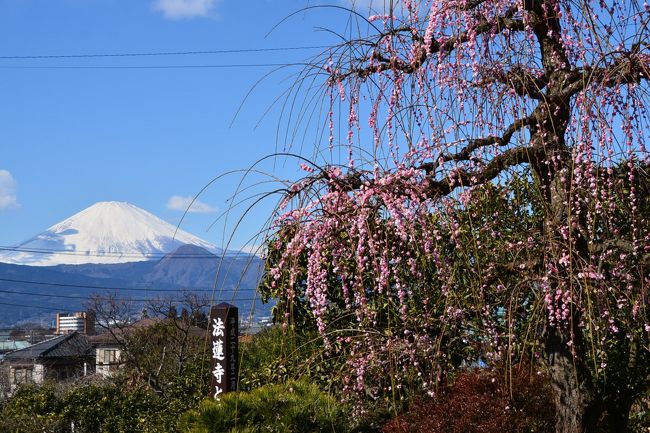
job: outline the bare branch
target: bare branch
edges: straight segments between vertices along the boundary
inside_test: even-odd
[[[543,99],[542,89],[549,83],[545,73],[538,77],[532,74],[522,65],[517,64],[513,66],[509,71],[492,70],[485,74],[485,78],[477,82],[473,87],[481,87],[491,83],[499,83],[503,84],[520,96],[527,96],[536,99]]]
[[[490,136],[482,138],[470,140],[468,145],[459,152],[453,155],[441,155],[444,162],[452,161],[467,161],[471,159],[471,154],[476,150],[485,146],[494,145],[505,146],[509,144],[514,133],[525,127],[530,125],[536,121],[533,115],[517,120],[508,127],[502,136]]]
[[[562,89],[561,96],[563,99],[567,99],[592,85],[597,84],[607,87],[613,87],[619,85],[626,84],[639,83],[643,80],[647,80],[650,76],[650,55],[645,54],[641,54],[632,50],[620,54],[610,65],[599,68],[585,67],[571,75],[571,83]]]
[[[430,197],[435,198],[450,194],[455,188],[473,186],[482,184],[495,178],[505,170],[521,164],[534,162],[542,156],[543,146],[529,146],[512,148],[495,157],[487,164],[480,168],[474,170],[456,169],[442,179],[436,180],[432,171],[432,166],[427,163],[417,168],[427,172],[426,183],[426,188]],[[335,188],[343,192],[359,189],[364,183],[372,186],[373,182],[364,178],[360,171],[352,171],[347,176],[331,179],[325,174],[319,174],[311,178],[309,183],[303,185],[303,190],[308,186],[312,186],[319,180],[328,180],[331,188]]]
[[[490,162],[480,169],[470,171],[461,169],[451,173],[441,180],[435,180],[429,176],[429,189],[431,197],[437,197],[447,195],[458,187],[464,187],[473,186],[485,183],[495,178],[506,169],[512,167],[525,163],[530,163],[537,159],[541,154],[542,147],[536,146],[512,148],[493,158]]]

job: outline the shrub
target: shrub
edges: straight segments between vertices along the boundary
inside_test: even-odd
[[[180,413],[172,401],[164,399],[144,386],[126,389],[110,384],[86,384],[66,389],[62,386],[55,388],[51,385],[22,387],[10,398],[0,414],[0,432],[7,433],[129,433],[133,432],[146,433],[174,432]]]
[[[175,424],[177,414],[169,410],[169,403],[145,387],[139,387],[125,391],[117,387],[110,385],[99,386],[95,385],[87,385],[72,389],[62,399],[61,403],[63,415],[69,425],[74,421],[75,433],[121,433],[138,432],[147,433],[172,432]]]
[[[460,374],[451,386],[443,390],[433,398],[416,400],[404,415],[396,417],[384,426],[384,433],[549,433],[554,431],[555,417],[551,389],[545,376],[531,375],[526,368],[514,368],[510,380],[511,386],[507,385],[503,375],[486,371],[473,371]]]
[[[339,391],[342,386],[337,375],[332,373],[340,370],[343,361],[327,353],[317,333],[308,331],[283,330],[279,325],[265,330],[255,335],[248,341],[242,344],[240,348],[242,355],[239,383],[239,390],[244,391],[249,391],[265,385],[283,383],[289,380],[299,380],[304,379],[317,384],[323,389]]]
[[[290,381],[284,384],[263,386],[252,391],[224,394],[219,401],[211,399],[204,400],[197,411],[188,412],[181,420],[180,430],[195,433],[246,433],[250,432],[287,433],[347,432],[346,418],[340,405],[329,395],[320,391],[316,385],[302,381]]]
[[[58,433],[66,431],[64,420],[60,413],[60,401],[55,392],[54,388],[49,386],[38,387],[32,386],[19,387],[3,409],[0,418],[0,431],[7,433]]]

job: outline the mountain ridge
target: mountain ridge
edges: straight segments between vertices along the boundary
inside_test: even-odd
[[[113,264],[93,264],[46,266],[31,266],[0,263],[0,326],[9,326],[20,320],[52,317],[55,311],[70,312],[84,309],[84,302],[91,296],[117,295],[126,298],[150,298],[175,296],[183,292],[205,293],[216,301],[224,301],[237,305],[243,315],[248,315],[252,310],[254,314],[269,315],[270,306],[263,306],[257,298],[255,290],[263,269],[263,262],[259,257],[243,253],[239,256],[231,255],[218,257],[199,247],[183,246],[159,260]],[[18,305],[33,305],[34,308],[22,307]],[[79,298],[68,298],[73,295]]]
[[[147,211],[127,202],[106,201],[96,203],[5,251],[0,251],[0,262],[23,265],[38,266],[50,266],[94,263],[101,264],[136,262],[156,259],[174,251],[179,247],[186,244],[198,246],[214,254],[219,255],[230,252],[219,249],[213,244],[178,228]]]
[[[221,249],[206,241],[183,231],[138,207],[124,202],[99,202],[56,224],[43,232],[7,251],[0,251],[0,325],[8,326],[20,320],[51,318],[55,311],[77,311],[84,308],[84,301],[93,295],[118,295],[125,298],[166,297],[183,292],[207,293],[216,300],[237,304],[243,314],[261,312],[268,314],[268,307],[254,304],[256,290],[264,265],[261,258],[252,254]]]

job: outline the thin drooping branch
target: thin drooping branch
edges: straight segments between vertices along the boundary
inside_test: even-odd
[[[511,8],[507,13],[492,20],[484,18],[469,31],[464,31],[441,42],[433,38],[427,46],[422,36],[413,36],[420,44],[419,50],[410,63],[394,56],[386,57],[378,51],[373,52],[369,58],[372,63],[332,75],[331,81],[342,81],[351,76],[356,76],[363,78],[385,71],[397,71],[409,74],[414,73],[434,55],[440,53],[449,54],[458,47],[479,35],[487,33],[495,29],[499,32],[508,31],[525,31],[524,21],[513,18],[517,8]],[[377,36],[375,47],[386,37],[396,32],[394,30]],[[418,29],[404,27],[397,31],[406,32],[412,35],[418,35]]]

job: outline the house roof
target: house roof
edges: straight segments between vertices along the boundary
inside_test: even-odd
[[[60,336],[38,343],[29,347],[8,353],[4,358],[6,361],[32,359],[52,359],[59,358],[82,357],[88,356],[91,352],[92,348],[86,337],[82,334],[73,331],[73,333]]]

